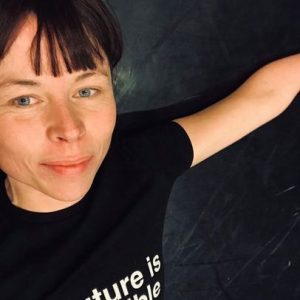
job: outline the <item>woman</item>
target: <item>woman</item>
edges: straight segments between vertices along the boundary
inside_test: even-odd
[[[175,179],[186,170],[231,144],[284,111],[299,91],[298,71],[300,64],[300,55],[290,56],[267,65],[260,69],[232,94],[206,109],[191,115],[127,133],[115,129],[118,121],[112,83],[113,71],[121,57],[122,41],[118,21],[100,0],[71,1],[1,0],[0,5],[0,129],[0,167],[3,172],[1,177],[0,220],[0,287],[1,299],[106,299],[121,299],[134,300],[163,299],[163,266],[161,240],[164,215],[168,197]],[[286,86],[278,88],[282,75],[286,78]]]

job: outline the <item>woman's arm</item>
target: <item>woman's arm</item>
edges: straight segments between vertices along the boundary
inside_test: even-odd
[[[228,96],[207,108],[188,116],[173,120],[184,128],[188,135],[193,146],[194,154],[194,158],[191,167],[197,164],[240,139],[252,131],[271,120],[283,112],[290,104],[294,99],[300,90],[300,53],[277,60],[266,65],[258,70],[244,82],[241,86]]]

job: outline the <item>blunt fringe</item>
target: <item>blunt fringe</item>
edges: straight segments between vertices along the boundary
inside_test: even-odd
[[[91,69],[96,69],[96,60],[104,61],[103,50],[107,57],[112,71],[122,57],[123,47],[123,43],[121,29],[117,18],[112,11],[102,0],[0,0],[0,61],[4,58],[15,40],[22,25],[28,16],[35,15],[37,19],[37,31],[31,46],[31,60],[33,68],[37,76],[41,74],[41,38],[45,36],[49,53],[52,74],[57,77],[61,74],[58,61],[58,50],[62,56],[66,68],[69,73],[75,71]]]

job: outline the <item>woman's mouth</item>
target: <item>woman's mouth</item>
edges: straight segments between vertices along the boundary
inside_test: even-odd
[[[93,157],[85,157],[87,158],[83,158],[71,161],[66,160],[58,161],[43,163],[41,165],[56,173],[60,175],[76,175],[80,174],[85,171],[85,170],[89,164],[92,158]]]

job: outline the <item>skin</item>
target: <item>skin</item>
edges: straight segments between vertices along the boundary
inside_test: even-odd
[[[98,69],[84,79],[76,80],[81,75],[91,73],[91,70],[68,73],[60,59],[60,64],[63,71],[60,77],[54,77],[51,73],[47,54],[45,41],[42,39],[42,73],[39,77],[33,71],[29,55],[29,51],[36,29],[36,20],[32,15],[24,22],[14,43],[5,57],[0,63],[0,168],[7,176],[5,183],[8,196],[14,205],[29,211],[42,212],[50,212],[62,209],[70,206],[81,200],[91,187],[96,173],[100,167],[108,151],[116,121],[116,107],[109,65],[106,56],[104,64],[98,63]],[[48,162],[67,160],[86,156],[91,158],[85,169],[70,175],[67,171],[60,174],[42,164]],[[35,81],[39,85],[9,84],[3,84],[14,79]]]

